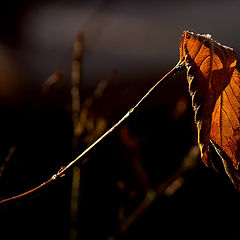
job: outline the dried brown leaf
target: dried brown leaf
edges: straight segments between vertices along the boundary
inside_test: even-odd
[[[222,159],[227,173],[235,185],[238,186],[239,176],[238,172],[240,143],[240,75],[236,67],[236,55],[234,50],[219,43],[212,39],[210,35],[201,35],[185,31],[182,36],[180,44],[180,61],[185,64],[187,71],[187,77],[189,85],[189,90],[192,97],[192,103],[195,114],[195,120],[198,132],[198,142],[203,162],[208,166],[214,167],[211,159],[209,147],[210,139]]]

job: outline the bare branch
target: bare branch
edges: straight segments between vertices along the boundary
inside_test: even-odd
[[[48,180],[37,187],[24,193],[20,194],[16,196],[1,200],[0,204],[8,202],[12,200],[18,199],[36,191],[47,185],[60,177],[64,176],[67,171],[67,170],[72,169],[78,162],[78,164],[83,162],[83,161],[91,151],[95,149],[96,146],[106,138],[110,136],[113,133],[128,120],[130,116],[132,116],[135,111],[140,108],[140,107],[153,93],[153,92],[157,90],[157,87],[161,86],[176,73],[181,71],[186,68],[185,67],[179,63],[172,69],[161,79],[138,101],[136,105],[127,112],[118,122],[100,137],[84,151],[77,157],[72,161],[65,167],[63,167],[55,174]]]
[[[5,171],[7,165],[11,159],[14,153],[15,153],[16,147],[11,147],[9,150],[8,154],[5,158],[1,166],[0,167],[0,177],[4,176],[3,175],[4,170]]]
[[[59,81],[63,79],[63,74],[59,72],[56,72],[54,73],[48,77],[44,83],[43,84],[42,89],[42,93],[43,95],[47,95],[50,91]]]
[[[163,182],[158,185],[155,189],[152,189],[148,190],[144,198],[140,203],[133,211],[129,216],[123,219],[119,227],[119,235],[123,235],[130,227],[134,223],[148,210],[157,199],[160,196],[168,196],[168,197],[172,195],[176,192],[176,190],[180,188],[184,182],[184,174],[192,170],[196,167],[198,163],[197,160],[200,154],[198,146],[193,146],[185,157],[180,167],[170,177]]]

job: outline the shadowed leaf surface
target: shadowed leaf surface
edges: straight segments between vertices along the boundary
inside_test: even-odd
[[[202,160],[206,165],[214,168],[210,154],[209,145],[210,139],[223,161],[226,172],[238,189],[239,175],[238,171],[239,157],[240,131],[239,121],[240,117],[240,75],[236,67],[236,55],[233,49],[220,44],[212,39],[210,35],[201,35],[185,31],[182,36],[180,44],[180,61],[185,64],[187,71],[187,77],[189,85],[189,90],[192,97],[192,103],[195,114],[195,120],[198,132],[198,142],[201,153]]]

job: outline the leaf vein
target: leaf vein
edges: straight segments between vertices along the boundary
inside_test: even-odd
[[[234,127],[231,121],[230,120],[229,116],[228,115],[228,114],[224,108],[222,108],[222,110],[225,114],[232,128],[233,131]]]
[[[227,93],[227,91],[224,91],[225,95],[226,93],[227,99],[236,117],[239,124],[240,124],[240,122],[238,116],[238,115],[235,110],[231,102]]]
[[[202,61],[199,65],[199,69],[200,69],[203,63],[206,59],[211,58],[210,54],[209,56],[208,54]]]
[[[223,136],[225,140],[226,141],[229,148],[231,152],[232,156],[234,156],[234,151],[233,153],[232,147],[227,137],[225,136]],[[229,157],[230,157],[230,156],[229,155]]]
[[[236,85],[240,88],[240,83],[236,81],[234,76],[232,76],[232,79]],[[238,76],[239,78],[239,73]]]
[[[240,102],[232,87],[230,83],[229,86],[230,87],[233,94],[239,104],[240,104]],[[226,90],[225,89],[225,91],[226,91]]]

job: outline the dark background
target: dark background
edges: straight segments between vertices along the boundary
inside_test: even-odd
[[[38,185],[49,178],[63,166],[68,163],[90,143],[84,137],[79,139],[79,146],[76,151],[72,149],[73,132],[71,106],[71,70],[73,46],[77,33],[81,31],[84,35],[84,50],[80,90],[82,102],[92,94],[99,81],[109,77],[114,68],[116,72],[111,79],[102,97],[96,101],[89,111],[90,117],[104,119],[108,129],[133,106],[153,84],[173,67],[178,62],[178,45],[183,29],[201,33],[209,33],[218,41],[231,47],[240,53],[239,15],[240,3],[236,1],[142,1],[34,1],[26,0],[1,3],[0,28],[0,197],[3,198],[15,195]],[[190,99],[187,89],[186,73],[182,72],[176,75],[157,91],[129,122],[104,142],[91,154],[88,162],[81,167],[78,206],[75,221],[71,215],[71,201],[72,175],[71,171],[64,177],[40,191],[18,200],[0,206],[0,239],[140,239],[240,239],[240,232],[238,220],[240,196],[224,173],[219,158],[213,153],[214,160],[219,167],[222,173],[218,174],[204,166],[199,157],[195,167],[178,178],[179,187],[170,195],[164,190],[124,233],[120,230],[123,222],[135,208],[139,206],[145,195],[161,186],[178,171],[184,158],[192,146],[196,144],[196,133]],[[50,75],[58,71],[64,76],[47,93],[43,92],[44,84]],[[15,149],[13,156],[6,163],[6,157],[11,148]],[[76,232],[76,238],[71,234],[72,230]]]

